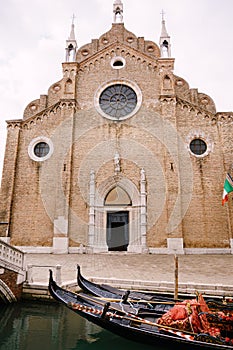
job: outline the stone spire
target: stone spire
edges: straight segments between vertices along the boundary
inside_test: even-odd
[[[165,14],[163,10],[162,11],[162,27],[160,39],[160,45],[161,57],[164,58],[170,58],[171,56],[171,50],[170,37],[167,32],[165,24],[164,15]]]
[[[74,24],[74,20],[75,16],[73,14],[72,21],[71,30],[69,38],[66,41],[66,62],[74,62],[76,58],[77,44],[75,37]]]
[[[123,23],[123,4],[121,0],[114,0],[113,7],[113,12],[114,14],[113,19],[113,23]]]

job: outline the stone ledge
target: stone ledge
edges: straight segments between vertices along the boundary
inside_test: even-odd
[[[158,282],[150,281],[125,280],[109,278],[110,279],[102,278],[88,278],[96,283],[103,284],[109,284],[115,287],[123,289],[130,289],[134,290],[136,289],[140,290],[164,293],[174,293],[174,283],[172,282],[162,281]],[[208,284],[179,283],[179,293],[190,294],[195,294],[196,291],[200,292],[206,295],[215,296],[220,296],[225,295],[230,297],[233,296],[233,287],[229,285],[213,284],[214,285]]]
[[[108,284],[118,288],[123,289],[146,291],[162,293],[173,294],[174,292],[174,284],[171,282],[163,281],[159,282],[149,281],[140,281],[109,278],[88,278],[93,282],[101,284]],[[207,296],[224,296],[233,297],[233,290],[232,286],[228,285],[219,285],[184,283],[180,283],[178,290],[179,294],[186,295],[194,295],[196,291],[197,291]],[[25,283],[23,287],[23,299],[28,299],[32,300],[39,299],[51,299],[48,290],[48,285],[40,283],[34,284],[27,284]],[[68,290],[76,292],[80,290],[75,280],[62,283],[62,287]]]

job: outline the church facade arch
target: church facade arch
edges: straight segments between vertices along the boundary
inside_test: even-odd
[[[144,181],[141,177],[140,184],[140,191],[132,181],[120,175],[117,180],[114,176],[110,177],[104,181],[95,189],[95,184],[94,173],[92,173],[90,183],[90,203],[89,222],[88,245],[89,249],[94,252],[104,252],[117,249],[111,249],[108,244],[109,215],[112,214],[112,220],[116,221],[119,216],[124,217],[123,222],[124,220],[123,226],[127,226],[128,237],[127,248],[122,250],[138,253],[146,250],[146,241],[145,237],[146,231],[146,224],[145,220],[146,214],[146,198],[142,197],[146,195],[144,189],[145,185]],[[126,193],[131,202],[120,202],[115,205],[112,203],[107,204],[106,199],[109,193],[116,188],[119,188]]]

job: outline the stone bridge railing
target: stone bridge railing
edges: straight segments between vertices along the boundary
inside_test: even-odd
[[[22,292],[22,285],[26,278],[26,273],[24,267],[24,253],[18,249],[8,244],[2,240],[0,240],[0,301],[8,302],[12,302],[20,299]]]
[[[24,258],[24,253],[18,249],[8,244],[1,240],[0,241],[0,267],[2,268],[6,268],[16,272],[23,270]]]

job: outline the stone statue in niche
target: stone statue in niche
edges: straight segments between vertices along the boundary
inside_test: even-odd
[[[115,171],[115,175],[119,174],[121,170],[120,165],[120,157],[118,152],[117,152],[114,157]]]
[[[141,176],[141,181],[145,181],[146,179],[145,174],[145,170],[142,168],[140,172]]]

